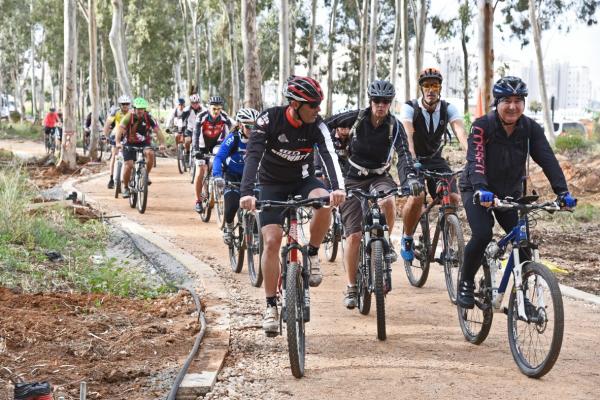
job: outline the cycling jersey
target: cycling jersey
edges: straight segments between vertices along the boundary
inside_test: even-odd
[[[48,113],[47,113],[44,119],[44,127],[49,128],[55,128],[60,121],[60,119],[57,112],[50,112]]]
[[[257,172],[260,184],[283,185],[297,183],[314,176],[314,164],[313,147],[316,143],[331,182],[332,190],[344,189],[344,182],[342,174],[329,131],[319,116],[313,124],[302,124],[298,127],[293,126],[286,115],[287,106],[269,108],[258,117],[257,122],[249,140],[241,190],[242,195],[252,195]]]
[[[348,162],[349,152],[349,137],[343,138],[339,137],[335,132],[331,133],[331,137],[333,144],[343,176],[345,177],[349,166]],[[318,155],[315,159],[315,168],[322,169],[323,163],[321,157]]]
[[[218,152],[215,157],[213,165],[213,176],[222,178],[224,170],[229,173],[238,175],[242,175],[244,167],[244,159],[246,152],[247,143],[242,142],[241,138],[241,134],[237,129],[227,136],[221,145]]]
[[[195,109],[190,106],[186,107],[181,116],[182,124],[180,130],[181,134],[184,129],[190,132],[194,130],[196,119],[203,111],[201,106]]]
[[[178,105],[171,113],[166,125],[168,129],[169,128],[175,127],[179,131],[184,127],[182,118],[184,111],[185,113],[185,108],[180,108]]]
[[[523,179],[526,175],[526,162],[529,153],[536,163],[541,166],[552,187],[553,191],[558,194],[568,191],[566,180],[558,162],[544,134],[543,128],[535,121],[524,115],[517,121],[516,128],[509,137],[503,127],[495,110],[484,116],[479,118],[473,123],[468,140],[467,164],[461,176],[460,183],[461,192],[471,192],[482,189],[488,190],[501,197],[511,196],[517,199],[522,193]]]
[[[199,147],[204,152],[210,153],[216,144],[220,142],[228,133],[228,131],[232,124],[226,113],[222,112],[215,118],[212,117],[208,111],[205,111],[197,117],[193,132],[192,143],[195,148]]]
[[[152,141],[152,137],[151,133],[154,128],[158,126],[153,117],[146,111],[143,117],[139,118],[136,113],[130,113],[123,118],[120,126],[124,128],[125,132],[121,142],[131,145],[142,145],[140,144],[150,145]]]
[[[393,115],[389,114],[384,122],[376,128],[371,123],[371,107],[361,110],[348,111],[332,116],[325,121],[330,130],[341,127],[351,127],[349,150],[349,167],[347,175],[357,179],[370,177],[374,175],[380,175],[387,172],[394,148],[398,155],[397,167],[399,176],[407,175],[414,172],[413,161],[408,148],[408,144],[404,128]],[[359,117],[358,126],[354,126]]]
[[[110,126],[111,130],[116,126],[120,126],[121,122],[126,115],[131,114],[131,110],[125,113],[119,108],[120,109],[113,110],[109,116],[108,121],[110,121]]]

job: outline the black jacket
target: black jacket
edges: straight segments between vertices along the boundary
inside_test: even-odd
[[[566,180],[558,162],[544,134],[543,128],[536,122],[527,116],[523,116],[517,121],[517,125],[512,135],[508,137],[497,115],[496,110],[474,121],[468,140],[467,163],[460,180],[460,188],[462,192],[473,191],[484,189],[492,192],[500,197],[510,196],[517,198],[522,195],[524,178],[526,174],[526,163],[529,147],[529,153],[534,161],[539,165],[550,182],[553,190],[557,195],[568,191]]]

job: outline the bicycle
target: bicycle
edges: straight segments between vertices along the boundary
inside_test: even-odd
[[[436,193],[432,202],[428,204],[426,195],[424,203],[425,209],[413,233],[414,241],[414,254],[415,260],[404,264],[407,276],[411,286],[421,287],[427,282],[431,262],[435,261],[443,266],[446,285],[449,297],[452,303],[456,305],[456,293],[459,270],[462,264],[465,245],[461,223],[457,215],[457,207],[451,203],[450,198],[452,180],[463,171],[445,172],[439,172],[423,169],[419,172],[429,179],[438,179],[436,186]],[[438,215],[433,238],[430,237],[430,223],[433,219],[430,214],[435,206],[438,206]],[[442,236],[442,249],[439,257],[435,257],[440,232]],[[413,261],[418,261],[419,265],[415,265]]]
[[[45,138],[44,142],[45,146],[45,150],[47,155],[51,155],[50,154],[54,155],[55,149],[55,131],[54,133],[55,128],[52,128],[51,133],[47,134],[44,131]]]
[[[334,262],[337,256],[338,248],[339,244],[342,240],[343,234],[343,226],[341,220],[341,216],[337,208],[332,208],[332,214],[331,223],[325,236],[322,243],[324,244],[326,259],[330,262]]]
[[[116,157],[115,162],[116,160],[115,170],[116,172],[114,176],[115,190],[115,198],[118,198],[122,190],[122,173],[124,162],[122,150],[119,150]]]
[[[130,180],[128,186],[130,191],[129,204],[131,208],[137,208],[138,212],[142,214],[145,212],[147,204],[148,190],[148,175],[144,153],[145,149],[151,147],[132,146],[124,145],[123,148],[129,150],[136,150],[136,159]]]
[[[214,159],[214,155],[204,158],[204,160],[199,160],[198,166],[209,164],[203,179],[201,192],[202,198],[202,204],[203,210],[201,214],[201,220],[204,222],[209,222],[211,216],[212,210],[215,205],[215,194],[217,190],[214,186],[214,181],[212,177],[212,164]],[[213,154],[217,154],[214,148],[213,150]]]
[[[536,203],[538,196],[534,195],[515,200],[508,198],[503,200],[495,199],[494,209],[507,210],[515,210],[519,213],[517,225],[506,235],[498,241],[493,240],[487,245],[482,262],[482,266],[475,278],[475,305],[473,309],[464,309],[457,305],[460,326],[466,340],[473,344],[479,345],[488,337],[495,312],[504,312],[508,317],[508,338],[511,352],[516,363],[521,372],[529,377],[540,378],[550,371],[558,358],[562,344],[564,324],[564,314],[561,291],[558,282],[550,270],[540,262],[538,245],[531,241],[529,233],[530,225],[530,214],[540,210],[552,213],[562,210],[556,202]],[[502,307],[503,296],[506,292],[511,274],[513,275],[513,287],[509,295],[508,307]],[[512,249],[505,268],[502,273],[502,260],[510,244]],[[531,260],[521,260],[519,251],[531,254]],[[501,272],[501,280],[495,275]],[[548,344],[546,352],[541,348]],[[549,338],[540,336],[549,333]]]
[[[399,192],[399,188],[394,188],[384,191],[369,193],[361,189],[348,189],[348,197],[356,197],[360,200],[363,213],[362,233],[360,245],[356,280],[358,295],[358,309],[361,314],[368,315],[370,311],[372,294],[375,294],[377,314],[377,339],[386,340],[385,303],[385,296],[392,290],[391,269],[391,261],[392,257],[389,232],[385,217],[378,204],[378,200],[392,195],[403,196],[408,194]]]
[[[176,134],[177,152],[177,160],[178,170],[181,175],[188,170],[189,159],[186,159],[186,155],[184,141],[182,134]]]
[[[321,198],[301,199],[301,196],[295,196],[285,201],[257,200],[257,209],[281,208],[285,217],[283,228],[287,238],[286,244],[281,251],[281,265],[279,282],[280,286],[278,296],[281,303],[280,326],[279,334],[282,335],[283,322],[286,323],[288,351],[293,377],[300,378],[304,375],[305,365],[305,323],[310,321],[309,269],[307,248],[298,243],[298,230],[297,211],[299,207],[308,206],[319,208],[327,204],[330,198]]]

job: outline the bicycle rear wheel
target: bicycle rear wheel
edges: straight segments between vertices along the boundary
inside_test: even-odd
[[[209,184],[209,177],[207,172],[204,178],[202,188],[202,202],[203,210],[201,214],[201,220],[204,222],[209,222],[210,220],[212,208],[210,204],[211,203],[210,199]]]
[[[287,265],[286,288],[286,321],[288,348],[291,369],[294,377],[300,378],[304,375],[305,359],[305,332],[304,309],[304,280],[302,274],[302,266],[295,262]]]
[[[120,193],[121,193],[122,187],[121,176],[123,163],[121,161],[117,161],[115,169],[116,173],[114,177],[115,189],[115,198],[118,198]]]
[[[463,234],[462,227],[458,218],[455,214],[449,214],[445,216],[443,232],[443,252],[442,257],[446,284],[449,297],[452,303],[456,305],[456,297],[459,273],[463,261],[465,244]]]
[[[137,208],[139,213],[143,214],[146,211],[148,192],[148,184],[147,186],[148,178],[148,173],[145,167],[141,167],[139,171],[139,175],[136,183],[138,199],[137,200]]]
[[[431,246],[431,242],[429,228],[428,214],[423,214],[413,234],[414,254],[414,258],[412,262],[404,261],[405,270],[410,284],[415,287],[421,287],[427,282],[430,266],[429,254]]]
[[[377,338],[380,340],[386,340],[385,305],[384,269],[384,261],[383,246],[380,240],[372,241],[371,248],[371,272],[374,279],[374,288],[376,304],[377,322]]]
[[[558,358],[562,345],[564,326],[564,314],[561,291],[556,279],[550,270],[544,265],[533,262],[525,265],[523,269],[522,293],[525,299],[525,311],[529,321],[525,321],[520,318],[518,312],[517,292],[513,290],[510,295],[508,313],[508,335],[511,352],[516,363],[523,374],[533,378],[540,378],[550,371]]]
[[[241,224],[238,220],[234,226],[233,230],[231,234],[231,243],[228,247],[229,249],[229,253],[230,265],[233,272],[238,273],[242,271],[244,258],[243,238],[244,232]]]
[[[246,226],[248,231],[246,234],[246,242],[249,279],[253,287],[259,287],[262,285],[263,277],[261,267],[261,259],[263,250],[262,241],[262,237],[258,221],[254,214],[249,214],[247,217]]]
[[[323,241],[324,246],[327,259],[330,262],[334,262],[336,258],[338,250],[339,240],[339,231],[341,228],[338,224],[338,214],[335,212],[333,212],[330,226],[327,232]]]
[[[464,336],[467,341],[476,345],[483,343],[489,334],[493,319],[493,313],[491,301],[491,278],[489,268],[485,260],[483,265],[479,270],[474,279],[475,285],[474,298],[475,296],[475,305],[473,309],[465,309],[457,305],[459,323]]]
[[[178,152],[177,153],[177,160],[178,170],[181,175],[185,172],[185,162],[186,164],[185,155],[185,150],[183,144],[179,144],[177,147]]]
[[[371,303],[371,292],[369,288],[369,272],[370,266],[364,265],[364,247],[361,241],[360,247],[359,264],[357,268],[357,275],[356,279],[357,289],[357,300],[359,312],[364,315],[368,315],[370,311]]]

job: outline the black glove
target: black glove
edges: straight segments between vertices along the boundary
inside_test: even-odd
[[[407,177],[407,186],[411,195],[414,196],[419,196],[422,191],[424,190],[424,186],[422,182],[420,182],[419,178],[418,180],[415,174],[409,174]]]
[[[203,160],[204,158],[204,154],[200,150],[196,149],[194,151],[194,158],[197,160]]]

